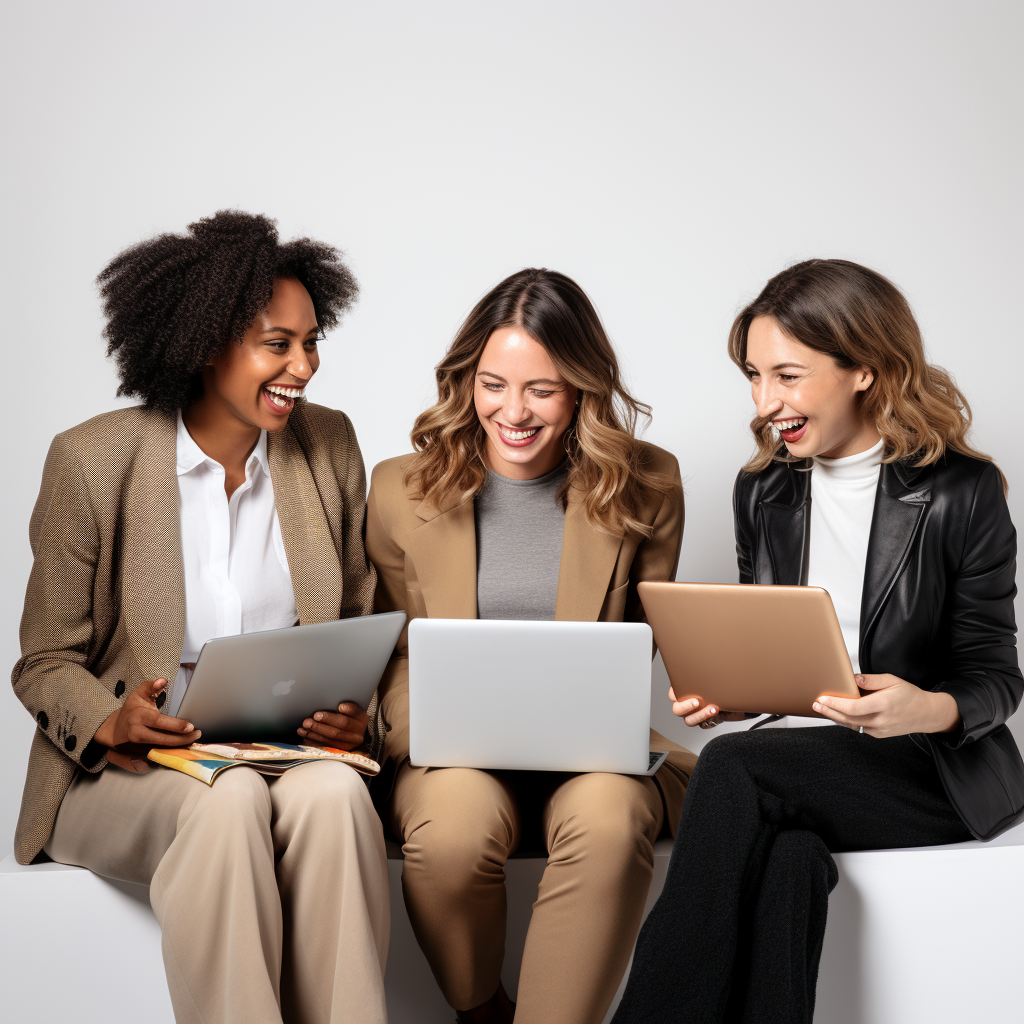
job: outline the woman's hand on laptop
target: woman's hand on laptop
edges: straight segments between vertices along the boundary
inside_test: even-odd
[[[929,691],[891,674],[865,674],[855,676],[855,681],[864,695],[858,698],[845,698],[822,694],[813,705],[814,710],[836,723],[877,738],[881,738],[920,733],[949,733],[959,725],[961,718],[955,699],[947,693]]]
[[[201,732],[185,720],[162,714],[157,703],[166,686],[166,678],[141,682],[125,699],[121,707],[107,718],[96,732],[94,738],[96,742],[108,748],[107,761],[139,775],[150,769],[145,759],[145,748],[156,746],[169,747],[186,746],[200,739]]]
[[[710,704],[702,706],[700,700],[696,698],[689,698],[683,701],[678,701],[671,685],[669,691],[669,697],[672,702],[672,709],[674,714],[683,718],[687,726],[701,726],[706,728],[723,721],[743,721],[746,716],[739,712],[723,712],[716,705]]]
[[[302,726],[296,730],[306,743],[346,750],[351,750],[361,746],[364,741],[369,719],[365,711],[353,703],[340,703],[337,712],[318,711],[303,721]]]

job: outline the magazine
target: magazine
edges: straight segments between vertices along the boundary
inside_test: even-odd
[[[331,760],[342,761],[361,773],[372,776],[380,772],[379,764],[360,753],[333,748],[279,743],[194,743],[187,747],[154,747],[149,750],[147,758],[155,763],[187,774],[209,785],[224,771],[234,767],[247,766],[267,775],[279,775],[294,766],[319,760]]]

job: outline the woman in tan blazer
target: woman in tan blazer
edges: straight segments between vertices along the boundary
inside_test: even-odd
[[[146,746],[188,744],[200,735],[189,723],[164,713],[187,682],[195,651],[212,634],[326,621],[370,612],[375,578],[362,546],[365,475],[355,435],[346,414],[301,401],[302,390],[318,367],[317,339],[354,300],[356,284],[332,248],[306,239],[281,246],[271,221],[242,213],[223,213],[191,225],[187,236],[165,235],[124,252],[102,274],[110,351],[118,357],[122,393],[141,396],[145,404],[101,415],[54,438],[30,528],[34,558],[21,626],[22,655],[13,672],[14,689],[37,723],[15,844],[20,863],[42,855],[116,878],[148,884],[159,922],[172,1004],[178,1022],[385,1021],[382,978],[390,926],[382,829],[360,777],[344,763],[307,763],[269,781],[248,767],[228,770],[211,785],[145,761]],[[362,744],[369,718],[362,709],[316,710],[300,731],[313,743],[330,727],[334,744],[351,748]]]
[[[632,436],[637,414],[648,412],[620,384],[615,355],[589,299],[571,279],[548,270],[525,270],[501,283],[477,304],[437,369],[439,401],[418,418],[412,437],[417,453],[381,463],[372,474],[365,544],[378,574],[376,609],[403,609],[408,616],[536,618],[584,621],[642,620],[637,583],[674,578],[683,528],[683,496],[676,458]],[[404,633],[380,687],[380,727],[385,733],[383,778],[378,782],[385,822],[404,845],[403,888],[414,931],[448,1002],[462,1021],[511,1021],[513,1008],[500,983],[505,933],[504,862],[518,847],[543,846],[549,859],[528,933],[515,1012],[519,1024],[597,1024],[605,1014],[628,962],[653,872],[653,840],[678,819],[694,755],[652,733],[656,747],[672,753],[654,778],[607,774],[506,773],[461,769],[421,769],[409,763],[408,660]],[[528,731],[537,709],[523,708],[512,726]]]

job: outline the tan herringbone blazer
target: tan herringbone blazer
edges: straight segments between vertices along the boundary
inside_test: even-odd
[[[455,498],[439,508],[412,495],[403,480],[412,454],[382,462],[372,473],[367,514],[366,549],[378,576],[375,611],[404,610],[409,621],[417,617],[477,618],[477,579],[476,536],[473,497]],[[653,527],[652,537],[609,535],[587,521],[580,494],[569,493],[556,598],[556,621],[645,621],[636,586],[642,580],[673,580],[678,562],[683,528],[683,496],[678,461],[667,451],[645,443],[652,469],[675,482],[668,497],[655,496],[641,515]],[[398,765],[409,756],[407,626],[379,686],[381,724],[385,730],[382,777],[374,783],[379,796],[387,793]],[[685,787],[697,757],[651,730],[651,749],[670,750],[669,760],[655,776],[665,800],[666,822],[673,831],[679,818]]]
[[[14,845],[19,863],[31,863],[48,840],[61,802],[78,770],[98,772],[106,765],[105,750],[92,740],[97,729],[140,681],[164,677],[173,685],[184,641],[185,601],[176,469],[176,418],[136,406],[101,415],[55,437],[47,457],[39,496],[29,526],[34,557],[20,630],[22,656],[11,673],[15,692],[37,723]],[[352,425],[344,413],[300,401],[283,431],[268,436],[268,458],[300,622],[306,625],[371,612],[375,577],[364,552],[365,472]]]

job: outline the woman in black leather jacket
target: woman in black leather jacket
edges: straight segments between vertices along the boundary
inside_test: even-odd
[[[964,440],[971,418],[965,399],[944,371],[925,362],[918,327],[903,296],[888,280],[845,260],[811,260],[783,271],[739,315],[730,334],[730,355],[750,378],[757,414],[752,426],[759,448],[737,479],[733,502],[741,582],[824,585],[833,597],[862,696],[856,700],[821,696],[812,709],[842,727],[770,729],[722,736],[706,746],[691,779],[663,892],[639,935],[631,977],[613,1024],[656,1021],[811,1022],[829,893],[838,879],[831,851],[932,845],[997,836],[1024,815],[1024,764],[1005,722],[1018,707],[1024,688],[1015,645],[1015,538],[999,469]],[[704,728],[741,716],[671,697],[675,713]]]

